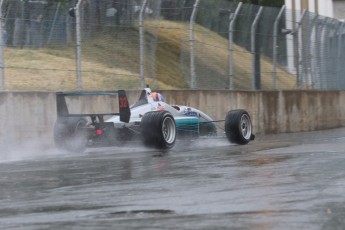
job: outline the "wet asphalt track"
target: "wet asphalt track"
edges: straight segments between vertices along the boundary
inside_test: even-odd
[[[7,151],[0,160],[0,229],[199,229],[345,229],[345,128],[320,132],[259,136],[257,140],[246,146],[229,145],[223,140],[201,140],[191,143],[181,143],[169,152],[154,151],[137,146],[101,149],[94,149],[78,155],[48,150],[24,148],[26,150]]]

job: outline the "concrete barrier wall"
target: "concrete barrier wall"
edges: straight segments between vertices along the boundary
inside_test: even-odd
[[[206,90],[166,90],[161,92],[164,96],[167,103],[174,104],[186,105],[198,108],[208,114],[215,119],[224,119],[226,114],[229,110],[241,108],[247,110],[251,116],[254,129],[254,132],[258,134],[294,132],[319,130],[345,126],[345,92],[339,91],[260,91],[256,92],[248,91]],[[53,140],[52,136],[54,123],[56,118],[56,108],[55,93],[37,92],[0,92],[0,145],[5,143],[19,143],[31,139],[35,139],[51,145]],[[129,102],[134,103],[139,97],[140,91],[128,91]],[[103,105],[108,106],[110,103],[106,97]],[[97,107],[100,103],[98,98]],[[93,105],[92,101],[88,104]]]

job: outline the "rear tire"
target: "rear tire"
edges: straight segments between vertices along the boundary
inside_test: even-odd
[[[160,149],[169,149],[173,147],[175,143],[176,139],[176,124],[174,119],[170,112],[166,111],[153,111],[145,114],[141,121],[141,132],[142,138],[144,145],[150,147],[154,147]]]
[[[55,122],[54,129],[54,138],[55,146],[60,149],[69,151],[74,152],[82,152],[86,149],[88,141],[87,133],[86,128],[87,121],[82,118],[60,118]]]
[[[240,109],[238,110],[233,110],[228,112],[225,119],[225,132],[227,137],[230,142],[242,145],[248,144],[250,140],[252,140],[253,135],[252,132],[252,127],[251,120],[249,114],[244,110]]]

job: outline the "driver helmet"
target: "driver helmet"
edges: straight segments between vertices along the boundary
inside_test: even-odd
[[[156,92],[152,92],[152,97],[154,101],[160,102],[164,102],[164,98],[161,94]]]

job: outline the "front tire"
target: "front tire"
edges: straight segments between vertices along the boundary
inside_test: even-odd
[[[65,150],[72,152],[82,152],[86,150],[88,140],[86,128],[87,121],[82,118],[60,118],[55,122],[54,129],[54,138],[55,146],[60,149]]]
[[[175,143],[176,139],[176,124],[174,119],[170,112],[166,111],[153,111],[145,114],[141,121],[141,133],[144,144],[149,147],[154,147],[160,149],[169,149],[173,147]]]
[[[230,142],[242,145],[248,144],[250,140],[252,140],[254,136],[252,133],[252,127],[251,120],[249,114],[244,110],[240,109],[238,110],[233,110],[228,112],[225,119],[225,132],[227,137]]]

